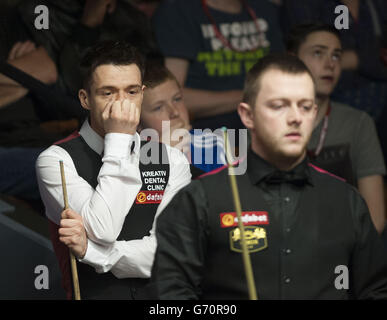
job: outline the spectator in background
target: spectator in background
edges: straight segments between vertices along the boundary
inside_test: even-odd
[[[150,128],[156,130],[161,141],[177,148],[185,154],[188,160],[194,168],[191,168],[191,172],[194,178],[202,173],[211,171],[225,165],[224,144],[223,137],[212,133],[203,132],[199,133],[192,129],[189,119],[188,111],[185,105],[181,88],[173,74],[165,67],[161,64],[155,63],[148,63],[146,69],[144,80],[145,89],[139,128],[141,130]],[[183,132],[177,130],[184,129],[188,136],[182,136]],[[163,121],[164,127],[167,131],[163,131]],[[182,137],[182,141],[178,139],[178,137]]]
[[[214,129],[224,126],[235,129],[244,127],[237,114],[236,109],[238,104],[242,97],[242,91],[245,74],[250,67],[261,58],[271,51],[278,51],[282,49],[282,39],[278,16],[277,6],[267,0],[256,1],[234,0],[165,0],[158,8],[153,17],[153,25],[157,41],[162,53],[165,57],[165,65],[175,76],[183,89],[186,104],[190,113],[194,118],[193,127]]]
[[[56,82],[57,76],[57,69],[44,48],[35,44],[28,33],[14,7],[1,5],[0,10],[0,139],[0,194],[10,195],[27,200],[30,204],[37,205],[36,201],[40,200],[34,166],[38,155],[45,148],[69,133],[66,124],[71,126],[70,130],[75,129],[73,122],[61,123],[61,127],[55,122],[42,122],[41,116],[48,117],[48,113],[53,113],[58,104],[49,104],[49,109],[42,107],[47,100],[42,98],[47,96],[44,91],[49,91],[52,84]]]
[[[320,22],[334,26],[335,19],[339,16],[335,12],[335,7],[345,4],[349,10],[349,29],[339,30],[341,38],[343,50],[341,61],[343,73],[339,82],[332,96],[336,101],[348,104],[353,107],[368,112],[377,122],[387,104],[387,69],[381,57],[382,41],[387,35],[385,34],[387,22],[387,2],[383,0],[368,0],[364,1],[356,0],[285,0],[283,4],[282,20],[285,31],[289,31],[291,26],[304,23]]]
[[[47,146],[56,140],[48,142],[44,135],[39,128],[40,119],[37,112],[38,107],[28,89],[10,77],[5,69],[17,70],[47,85],[54,83],[57,78],[57,71],[55,65],[50,58],[44,48],[36,45],[29,36],[28,32],[21,22],[20,18],[14,8],[2,6],[0,17],[0,40],[2,45],[0,47],[0,146],[5,147],[37,147],[41,146],[42,141],[46,141]]]
[[[58,69],[59,85],[61,89],[73,96],[77,96],[78,90],[82,87],[81,78],[80,61],[87,49],[100,40],[126,40],[138,48],[146,55],[153,55],[155,46],[153,39],[150,24],[146,16],[127,1],[123,0],[66,0],[62,1],[48,0],[32,0],[20,3],[19,10],[25,23],[28,27],[36,42],[44,46],[55,63]],[[44,5],[48,7],[50,20],[49,30],[37,30],[34,26],[35,15],[34,8],[38,5]]]
[[[382,154],[374,123],[371,117],[364,112],[331,100],[331,95],[339,79],[341,72],[341,65],[342,49],[339,32],[329,25],[317,24],[307,24],[294,27],[288,36],[287,47],[288,51],[296,55],[304,62],[311,72],[314,78],[316,87],[316,102],[318,106],[318,113],[316,119],[315,128],[308,146],[310,152],[311,162],[345,179],[350,183],[357,187],[367,203],[374,225],[380,234],[385,226],[385,213],[383,176],[386,172]]]
[[[30,40],[18,41],[10,49],[8,54],[7,61],[11,65],[20,69],[40,80],[45,83],[50,84],[56,82],[56,68],[52,61],[47,54],[46,50],[42,47],[36,48],[35,44]],[[0,109],[24,97],[28,93],[28,89],[4,75],[2,74],[0,78],[0,86],[1,90],[0,101]]]

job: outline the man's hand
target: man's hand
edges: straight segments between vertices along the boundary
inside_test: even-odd
[[[137,107],[135,103],[126,99],[122,100],[111,101],[107,104],[102,114],[102,116],[105,134],[110,133],[122,133],[134,135],[140,120],[140,112],[139,107]]]
[[[35,44],[33,42],[29,41],[24,41],[26,42],[16,42],[11,49],[8,55],[8,60],[13,60],[17,58],[21,57],[35,50],[36,50]]]
[[[87,237],[85,229],[83,224],[83,220],[81,216],[71,209],[67,209],[62,212],[61,217],[59,232],[59,240],[67,246],[77,258],[82,258],[85,256],[87,248]]]
[[[116,0],[86,0],[81,21],[82,24],[90,28],[94,28],[102,24],[104,20],[106,13],[112,14],[116,7]]]
[[[36,48],[35,44],[29,40],[24,42],[18,42],[13,45],[9,53],[8,52],[7,62],[11,65],[37,79],[47,84],[51,84],[57,82],[57,68],[45,49],[41,47]],[[28,93],[28,90],[19,83],[8,77],[3,74],[0,74],[0,109],[12,103],[17,101],[23,97]]]
[[[32,42],[28,41],[24,42],[19,42],[15,44],[9,52],[7,62],[15,67],[46,84],[52,84],[56,82],[58,77],[57,69],[55,64],[44,47],[41,46],[36,48]],[[21,86],[21,85],[7,77],[4,79],[0,78],[0,85],[8,84]]]

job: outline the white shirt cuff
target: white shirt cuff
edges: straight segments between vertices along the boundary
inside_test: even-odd
[[[81,259],[78,259],[79,262],[84,263],[90,265],[94,267],[98,273],[101,273],[109,271],[111,267],[107,264],[108,258],[111,252],[113,245],[109,246],[103,246],[96,243],[88,239],[88,245],[85,256]]]
[[[130,147],[131,149],[132,144],[136,139],[136,135],[125,134],[121,133],[109,133],[105,135],[104,144],[104,156],[110,156],[118,158],[127,158],[130,152]]]

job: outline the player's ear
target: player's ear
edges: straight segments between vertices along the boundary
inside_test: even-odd
[[[253,116],[253,111],[250,105],[246,103],[242,102],[238,105],[238,106],[237,110],[241,120],[247,129],[253,129],[254,125]]]
[[[78,96],[81,104],[83,108],[88,110],[92,109],[90,107],[89,97],[87,91],[84,89],[80,89],[78,93]]]

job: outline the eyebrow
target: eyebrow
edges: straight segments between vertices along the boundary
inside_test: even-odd
[[[302,99],[299,101],[297,102],[300,103],[309,102],[314,103],[314,99]]]
[[[328,47],[323,45],[316,45],[312,46],[313,49],[320,48],[318,49],[328,50]],[[334,52],[341,52],[344,50],[340,48],[336,48],[335,47]]]
[[[321,45],[313,45],[312,48],[318,48],[327,50],[329,48],[327,46]]]
[[[176,92],[173,96],[173,97],[180,96],[183,94],[181,93],[183,92],[180,91]]]
[[[109,86],[104,86],[96,89],[97,91],[102,90],[115,90],[118,88],[114,86],[111,86],[107,85]],[[128,90],[127,89],[141,88],[141,85],[130,85],[124,89]]]
[[[158,100],[154,102],[151,104],[151,107],[153,107],[159,104],[161,104],[165,102],[165,100]]]
[[[154,106],[158,104],[163,103],[166,101],[164,100],[158,100],[154,102],[150,105]],[[177,96],[181,96],[183,94],[180,92],[181,91],[177,92],[171,97],[174,98]]]
[[[286,98],[274,98],[267,101],[270,103],[279,101],[289,103],[290,101],[290,99]],[[314,103],[314,99],[308,99],[304,98],[300,100],[297,100],[297,103],[301,103],[308,102]]]

